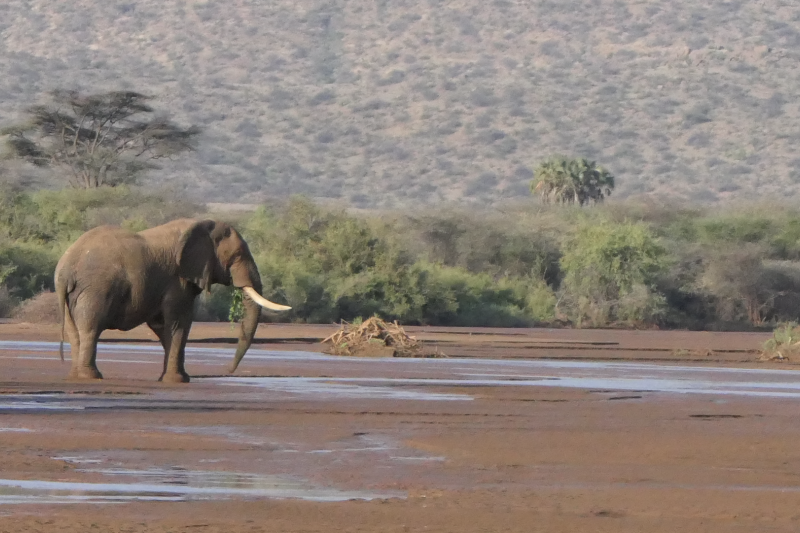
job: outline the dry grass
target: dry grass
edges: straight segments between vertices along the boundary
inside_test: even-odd
[[[773,333],[773,337],[765,342],[759,360],[764,361],[784,361],[797,362],[800,357],[800,326],[795,322],[789,322],[780,325]]]
[[[58,296],[53,292],[42,292],[23,302],[15,311],[13,315],[14,319],[21,322],[44,324],[56,324],[60,323],[60,317],[58,309]]]
[[[356,356],[430,357],[447,357],[437,349],[433,351],[426,351],[422,343],[413,337],[408,335],[397,322],[388,323],[377,317],[373,317],[359,323],[349,323],[343,322],[341,328],[336,332],[321,342],[332,345],[326,352],[333,355]]]

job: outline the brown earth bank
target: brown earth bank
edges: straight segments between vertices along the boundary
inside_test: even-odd
[[[235,487],[254,486],[242,475],[277,476],[305,487],[349,491],[368,500],[315,501],[247,496],[193,501],[133,501],[121,503],[1,503],[14,492],[0,484],[0,532],[45,531],[179,532],[328,531],[398,532],[411,531],[684,532],[796,531],[800,529],[800,403],[796,398],[702,394],[674,394],[606,388],[575,388],[433,382],[425,385],[385,384],[386,396],[336,396],[343,379],[447,378],[453,365],[464,365],[466,373],[489,357],[504,365],[537,358],[576,361],[626,360],[654,365],[731,369],[753,367],[793,376],[793,365],[755,363],[755,353],[767,334],[594,330],[408,328],[409,333],[441,348],[451,359],[427,362],[305,356],[295,351],[320,352],[319,340],[334,331],[335,326],[261,325],[254,353],[244,359],[237,382],[200,378],[222,373],[234,334],[228,324],[196,324],[189,347],[211,349],[187,354],[187,371],[197,378],[191,384],[171,385],[156,382],[161,366],[153,336],[143,329],[104,333],[100,367],[107,379],[99,382],[69,382],[54,345],[13,344],[17,341],[57,341],[58,327],[0,323],[0,480],[94,483],[122,482],[132,472],[153,480],[157,468],[170,473],[166,488],[193,486],[202,472],[235,477]],[[314,377],[313,386],[335,385],[329,392],[278,387]],[[270,376],[272,388],[258,388],[247,376]]]

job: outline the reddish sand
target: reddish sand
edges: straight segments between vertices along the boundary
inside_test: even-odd
[[[295,475],[311,483],[349,490],[400,491],[408,497],[326,503],[289,499],[73,504],[0,504],[0,532],[24,531],[199,532],[312,531],[392,532],[419,531],[485,532],[735,532],[800,531],[800,401],[699,395],[613,396],[604,391],[540,387],[430,387],[436,393],[469,393],[475,400],[434,402],[361,399],[326,401],[300,396],[265,402],[247,388],[225,387],[200,379],[186,385],[157,384],[158,357],[144,355],[145,362],[105,361],[100,366],[107,379],[100,382],[69,382],[55,351],[37,352],[0,350],[0,397],[45,392],[85,398],[118,398],[156,402],[149,406],[85,411],[24,412],[0,411],[0,428],[30,431],[0,431],[0,479],[98,482],[103,477],[70,457],[87,457],[132,468],[170,465],[193,469]],[[725,333],[409,328],[411,333],[435,345],[451,357],[552,358],[678,362],[682,364],[792,369],[790,365],[756,363],[756,351],[768,335]],[[318,340],[334,330],[329,326],[262,325],[255,349],[320,351]],[[244,359],[241,375],[314,376],[330,372],[330,367]],[[59,332],[55,326],[0,324],[0,340],[55,341]],[[199,324],[193,330],[191,346],[228,346],[233,339],[228,324]],[[103,340],[153,343],[154,337],[144,329],[106,333]],[[224,359],[217,366],[188,358],[187,369],[194,376],[223,373]]]

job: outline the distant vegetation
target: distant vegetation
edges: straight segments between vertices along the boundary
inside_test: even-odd
[[[123,0],[27,0],[0,4],[0,127],[24,120],[24,110],[58,87],[73,88],[90,94],[113,90],[140,91],[153,95],[178,124],[196,124],[203,129],[196,156],[167,162],[144,183],[172,183],[181,194],[196,201],[262,202],[295,194],[362,207],[408,207],[453,201],[473,205],[499,204],[510,198],[527,198],[535,166],[553,152],[599,161],[618,181],[613,197],[645,196],[702,203],[759,197],[796,198],[800,190],[799,111],[795,96],[799,84],[800,3],[777,0],[754,2],[731,0],[648,2],[628,0],[515,1],[503,0],[415,0],[377,1],[281,0],[262,2]],[[13,168],[4,180],[63,180]]]
[[[267,298],[290,303],[293,310],[267,319],[325,323],[375,315],[407,324],[479,326],[511,326],[550,325],[741,329],[799,319],[800,311],[800,209],[760,203],[710,210],[628,201],[592,207],[531,205],[519,208],[385,212],[380,216],[327,208],[301,197],[266,205],[251,213],[207,215],[227,218],[241,229],[257,259]],[[7,190],[0,195],[0,312],[8,315],[19,302],[52,287],[52,272],[61,253],[80,233],[98,224],[111,223],[137,230],[182,216],[205,216],[201,206],[127,187],[82,190],[24,192]],[[228,320],[233,290],[218,286],[199,303],[198,319]]]

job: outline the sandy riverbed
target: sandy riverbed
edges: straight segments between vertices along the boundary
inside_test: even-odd
[[[346,359],[321,356],[318,340],[332,331],[330,326],[261,326],[258,340],[234,378],[221,377],[233,350],[229,325],[195,325],[186,368],[195,378],[188,386],[156,383],[162,364],[157,344],[146,330],[106,333],[99,357],[106,381],[89,383],[66,382],[67,365],[57,360],[57,327],[0,323],[0,531],[353,531],[376,532],[431,531],[663,532],[686,531],[798,531],[800,517],[800,366],[756,363],[755,351],[767,335],[646,331],[502,330],[415,328],[412,332],[452,357],[432,360]]]

